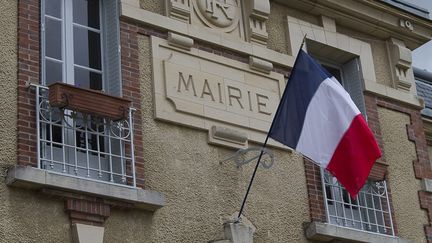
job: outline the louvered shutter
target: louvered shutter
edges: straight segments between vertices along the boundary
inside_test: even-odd
[[[120,40],[119,17],[119,4],[118,0],[103,0],[102,4],[103,14],[103,26],[104,48],[104,63],[105,85],[105,91],[109,94],[117,96],[122,96],[122,83],[121,79],[120,56]]]
[[[363,79],[359,62],[359,58],[355,58],[342,65],[343,85],[344,87],[350,95],[352,99],[363,115],[366,119],[366,113],[364,97],[363,92]]]

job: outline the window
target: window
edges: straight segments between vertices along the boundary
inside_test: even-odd
[[[62,82],[85,88],[97,90],[101,90],[114,95],[121,96],[119,48],[119,31],[118,8],[117,1],[87,0],[42,0],[42,15],[41,19],[42,27],[42,64],[43,68],[42,75],[43,84],[48,85],[55,82]]]
[[[114,0],[42,0],[42,12],[41,16],[42,32],[42,84],[46,86],[56,82],[62,82],[79,87],[101,91],[114,95],[121,96],[121,90],[119,40],[119,25],[118,2]],[[131,130],[132,120],[114,121],[66,109],[53,108],[49,106],[48,97],[49,88],[38,88],[38,95],[39,106],[38,111],[40,162],[42,168],[56,172],[99,180],[130,185],[133,178],[133,142]]]
[[[385,181],[376,181],[378,182],[367,181],[365,185],[359,193],[356,199],[351,198],[345,190],[332,175],[322,169],[323,178],[325,205],[328,223],[338,226],[352,228],[365,231],[389,235],[394,235],[391,214],[386,185]]]
[[[345,89],[350,95],[352,99],[365,118],[366,114],[365,103],[363,93],[363,83],[360,66],[358,58],[354,58],[342,64],[342,65],[330,62],[324,62],[323,67],[327,69],[331,75],[333,75],[342,85]]]
[[[326,212],[328,223],[342,227],[350,228],[387,235],[394,235],[386,185],[385,181],[380,181],[376,182],[368,181],[359,193],[356,199],[351,198],[347,191],[340,185],[336,178],[326,171],[321,170]],[[328,64],[328,63],[322,65],[343,85],[361,112],[366,117],[360,68],[357,57],[342,65]]]

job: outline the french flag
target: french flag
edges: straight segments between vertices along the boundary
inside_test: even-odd
[[[351,99],[349,95],[337,80],[325,69],[304,51],[300,50],[292,70],[291,75],[277,110],[271,127],[268,136],[296,150],[333,174],[354,199],[367,179],[374,162],[381,157],[381,152],[372,133],[359,110]]]

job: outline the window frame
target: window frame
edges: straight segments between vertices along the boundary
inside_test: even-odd
[[[393,221],[389,198],[386,181],[382,181],[385,190],[384,193],[388,211],[389,212],[385,212],[388,216],[390,234],[371,231],[373,229],[364,229],[363,224],[368,224],[368,222],[362,222],[362,210],[366,210],[366,213],[369,214],[369,210],[374,210],[375,216],[376,218],[376,209],[367,207],[368,206],[365,197],[366,206],[360,204],[362,200],[358,198],[354,199],[351,198],[343,186],[328,172],[324,169],[320,167],[321,181],[323,194],[325,214],[327,223],[336,226],[369,233],[385,235],[395,236]],[[329,201],[336,205],[331,204],[335,208],[336,214],[334,218],[339,217],[336,203],[341,205],[344,216],[346,210],[351,210],[351,216],[354,218],[350,221],[355,221],[353,211],[357,209],[361,224],[361,229],[354,227],[332,223],[329,207]],[[345,81],[344,66],[345,64],[353,60],[353,59],[341,64],[331,60],[315,56],[315,57],[324,68],[329,68],[336,69],[339,73],[340,78],[335,77],[346,91],[351,95],[351,93],[344,87],[348,84],[346,79]],[[338,186],[341,201],[338,202],[334,196],[335,190],[333,186],[329,186],[325,181],[326,176],[331,176],[329,177],[336,181],[332,183]],[[368,180],[359,193],[359,196],[370,182],[372,181]],[[387,226],[385,220],[384,213],[382,217],[384,226],[384,228]],[[367,122],[366,109],[363,114]],[[349,221],[349,218],[343,218],[342,221]],[[379,232],[379,227],[378,222],[374,222],[378,225],[376,227]],[[329,198],[328,192],[332,193]],[[361,66],[357,68],[361,70]],[[366,218],[370,218],[368,214]]]
[[[46,14],[46,0],[41,0],[41,14],[40,18],[41,26],[41,74],[42,84],[47,86],[46,73],[46,59],[57,62],[59,61],[46,55],[46,41],[45,37],[46,29],[46,25],[45,18],[51,18],[61,22],[61,31],[62,77],[62,82],[67,84],[76,85],[75,76],[75,67],[76,67],[100,74],[101,76],[101,91],[106,92],[106,78],[105,55],[105,42],[104,33],[106,28],[105,26],[103,6],[103,1],[99,0],[99,18],[100,26],[99,30],[91,27],[76,23],[73,20],[73,0],[61,0],[61,19]],[[99,70],[77,64],[75,64],[74,47],[74,26],[98,33],[100,38],[100,52],[101,70]]]

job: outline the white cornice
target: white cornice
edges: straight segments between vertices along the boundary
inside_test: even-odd
[[[325,15],[330,16],[335,19],[337,24],[375,36],[382,39],[386,39],[393,37],[403,40],[410,49],[414,49],[432,39],[432,20],[427,20],[397,9],[375,0],[346,0],[342,1],[332,0],[292,0],[288,1],[280,0],[274,0],[274,1],[292,8],[298,9],[316,15]],[[412,31],[406,28],[400,27],[400,20],[408,20],[414,27]]]

